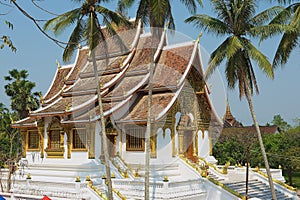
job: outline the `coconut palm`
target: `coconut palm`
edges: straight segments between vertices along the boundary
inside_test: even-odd
[[[150,25],[150,29],[153,35],[152,39],[150,59],[150,65],[149,69],[150,73],[149,80],[148,104],[147,127],[145,137],[145,144],[146,148],[145,157],[145,193],[144,195],[146,200],[150,198],[149,194],[150,166],[150,135],[151,130],[152,96],[152,88],[153,90],[152,82],[154,71],[153,63],[154,49],[154,41],[159,38],[166,23],[168,28],[175,29],[175,25],[174,20],[172,13],[170,0],[139,0],[138,3],[138,8],[136,12],[136,21],[141,20],[144,25]],[[180,2],[184,4],[193,15],[196,11],[196,1],[202,6],[202,0],[180,0]],[[118,10],[122,13],[124,13],[124,9],[132,6],[135,0],[119,0],[118,5]]]
[[[103,23],[106,27],[107,32],[112,35],[116,34],[114,23],[116,26],[123,25],[129,25],[129,22],[121,15],[102,6],[101,3],[108,2],[111,0],[72,0],[81,4],[79,8],[74,9],[58,16],[46,22],[44,26],[44,30],[52,30],[56,34],[58,34],[65,30],[65,28],[74,25],[75,27],[70,36],[69,41],[64,51],[63,56],[63,61],[70,61],[74,52],[77,48],[79,43],[83,42],[88,45],[91,52],[90,55],[92,59],[93,66],[97,89],[98,105],[100,113],[101,127],[101,135],[103,143],[104,155],[104,162],[106,169],[107,180],[108,190],[108,198],[113,200],[112,190],[112,186],[110,169],[109,162],[109,157],[107,149],[107,139],[105,127],[105,122],[102,104],[102,100],[100,91],[100,87],[101,83],[98,83],[98,79],[97,66],[95,55],[95,47],[100,43],[104,44],[104,51],[107,53],[105,38],[104,32],[100,25],[99,16],[101,16]]]
[[[263,25],[283,9],[280,7],[273,7],[255,15],[256,5],[254,0],[212,0],[211,3],[214,10],[218,17],[216,18],[203,14],[195,15],[187,19],[186,22],[191,23],[198,27],[203,29],[208,32],[221,36],[225,36],[226,38],[212,53],[210,59],[208,68],[206,72],[206,78],[210,76],[219,65],[226,59],[226,64],[225,71],[228,87],[232,89],[238,84],[240,99],[245,95],[257,133],[268,177],[273,199],[276,199],[276,197],[269,166],[261,134],[254,110],[251,97],[255,90],[258,94],[258,86],[254,70],[254,66],[253,62],[255,62],[260,70],[268,77],[272,79],[274,78],[273,68],[267,57],[254,46],[251,42],[251,38],[259,36],[263,37],[271,35],[283,29],[285,26],[277,24],[269,25]]]
[[[26,70],[22,70],[18,71],[17,69],[14,69],[9,71],[9,76],[5,76],[4,79],[9,82],[8,84],[4,86],[6,94],[11,98],[11,108],[18,113],[19,118],[23,118],[27,117],[30,111],[33,110],[37,109],[39,106],[39,92],[34,92],[33,94],[32,90],[35,86],[35,83],[28,80],[27,81],[28,73]]]

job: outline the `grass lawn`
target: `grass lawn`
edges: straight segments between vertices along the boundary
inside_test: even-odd
[[[297,172],[296,171],[293,175],[293,179],[292,177],[293,183],[293,185],[291,186],[298,188],[296,189],[300,190],[300,171]],[[288,182],[288,178],[286,174],[285,173],[283,174],[286,180],[286,183],[289,184]]]

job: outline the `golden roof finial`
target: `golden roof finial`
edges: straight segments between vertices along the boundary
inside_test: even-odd
[[[13,124],[15,123],[14,120],[10,114],[9,117],[12,125]]]
[[[44,98],[41,92],[40,91],[39,96],[41,104],[44,104]]]
[[[78,49],[81,49],[82,48],[80,43],[78,43]]]
[[[56,60],[56,63],[59,70],[61,67],[61,66],[58,60]]]
[[[200,39],[202,36],[202,32],[200,32],[196,40],[197,43],[199,43]]]
[[[65,111],[69,111],[70,110],[70,106],[68,102],[65,100]]]

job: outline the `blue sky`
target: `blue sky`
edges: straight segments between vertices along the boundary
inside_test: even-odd
[[[30,80],[36,82],[36,91],[42,91],[43,94],[47,91],[56,70],[56,59],[62,64],[62,54],[63,50],[54,43],[41,34],[31,21],[23,16],[17,9],[4,8],[0,4],[0,12],[10,11],[7,16],[0,16],[0,26],[1,34],[8,34],[17,48],[17,52],[13,53],[7,48],[0,50],[0,101],[9,107],[9,99],[5,95],[3,86],[7,83],[3,81],[3,76],[8,75],[8,71],[15,68],[28,70]],[[275,80],[269,80],[255,67],[260,90],[260,94],[253,97],[254,104],[257,117],[260,124],[265,124],[271,121],[274,115],[279,114],[287,121],[293,125],[293,118],[300,117],[300,92],[299,88],[300,82],[300,69],[299,54],[300,49],[298,46],[292,54],[289,62],[282,68],[278,68],[275,72]],[[215,80],[209,81],[212,88],[212,100],[219,115],[222,115],[224,111],[224,97],[221,93],[228,94],[228,98],[230,103],[232,112],[237,119],[245,125],[251,125],[252,122],[247,103],[244,98],[240,101],[237,90],[227,90],[224,75],[224,65],[219,68],[220,76],[216,74],[217,83]],[[200,30],[194,27],[190,24],[185,24],[183,20],[190,16],[186,8],[177,1],[173,1],[172,7],[176,25],[176,30],[194,39],[196,38]],[[40,5],[58,14],[76,7],[79,5],[70,1],[53,0],[37,2]],[[222,42],[224,38],[220,38],[204,32],[200,41],[201,47],[210,53]],[[279,37],[275,37],[264,42],[257,47],[271,59],[272,59],[279,41]],[[49,19],[51,16],[44,13],[38,9],[29,1],[18,1],[22,7],[32,15],[40,19]],[[198,8],[197,13],[205,13],[213,16],[212,10],[209,6],[208,1],[204,1],[204,8]],[[13,23],[14,27],[13,31],[7,29],[3,24],[5,19],[9,20]],[[260,1],[260,9],[265,8],[270,5],[269,1]],[[130,17],[135,17],[135,6],[128,11]],[[70,30],[66,30],[66,33],[59,37],[60,40],[66,40]],[[113,9],[117,1],[110,3],[109,7]],[[204,61],[207,56],[203,53]],[[226,86],[223,86],[221,78]]]

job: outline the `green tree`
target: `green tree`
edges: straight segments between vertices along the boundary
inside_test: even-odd
[[[5,165],[8,167],[9,171],[8,170],[7,187],[7,192],[10,192],[11,186],[11,177],[15,170],[15,164],[20,158],[21,152],[20,148],[21,144],[19,131],[16,129],[11,128],[11,123],[18,118],[17,113],[10,113],[9,110],[4,107],[3,108],[3,104],[0,104],[0,109],[2,109],[0,116],[0,167],[1,167]],[[3,193],[2,181],[1,183],[1,190]]]
[[[292,178],[294,173],[300,169],[300,159],[299,161],[300,153],[300,143],[299,145],[300,137],[300,128],[296,127],[298,128],[293,128],[279,134],[264,134],[263,137],[264,145],[265,143],[266,152],[268,152],[270,164],[271,167],[276,168],[280,165],[282,168],[284,173],[286,173],[288,177],[288,183],[293,186],[293,182]],[[262,156],[259,150],[259,146],[257,143],[251,150],[251,156],[256,158],[252,164],[258,166],[260,165],[260,159]]]
[[[28,72],[26,70],[22,70],[18,71],[17,69],[14,69],[9,71],[9,76],[5,76],[4,79],[9,82],[8,84],[4,86],[6,94],[10,97],[11,103],[11,109],[17,112],[18,114],[19,119],[27,117],[30,111],[33,110],[37,109],[39,106],[39,92],[32,92],[32,90],[35,86],[35,83],[28,80],[27,81],[28,76]]]
[[[65,28],[73,25],[75,26],[72,32],[67,45],[64,51],[63,56],[63,61],[69,61],[80,43],[84,41],[86,45],[88,45],[91,52],[90,55],[92,59],[95,79],[96,80],[97,92],[101,124],[101,134],[103,143],[104,155],[104,162],[106,169],[107,180],[108,188],[108,198],[113,200],[112,190],[112,186],[110,169],[109,162],[109,157],[107,149],[107,139],[105,127],[105,122],[103,109],[102,104],[102,100],[100,90],[101,90],[100,85],[103,85],[97,80],[99,80],[98,76],[96,59],[95,56],[95,48],[99,43],[104,44],[105,55],[107,55],[106,39],[98,17],[101,16],[106,29],[110,35],[116,35],[114,24],[117,26],[124,25],[129,26],[130,24],[123,16],[104,7],[101,4],[105,2],[109,2],[109,0],[73,0],[81,4],[81,6],[72,10],[62,14],[46,22],[44,29],[47,30],[52,30],[56,34],[63,32]]]
[[[191,23],[200,28],[217,35],[226,37],[225,41],[212,52],[210,59],[208,68],[206,72],[206,77],[209,77],[214,71],[226,59],[226,66],[225,71],[228,87],[232,89],[238,84],[240,98],[245,95],[257,133],[269,180],[270,187],[272,194],[272,198],[276,199],[274,187],[271,175],[268,161],[259,127],[254,110],[251,96],[252,96],[255,90],[258,94],[258,87],[254,69],[253,60],[257,65],[270,79],[274,77],[273,69],[271,64],[265,55],[256,48],[251,42],[250,38],[261,36],[269,36],[283,29],[285,26],[279,24],[265,25],[273,16],[283,9],[280,7],[273,7],[255,15],[256,7],[255,0],[212,0],[211,2],[214,10],[217,15],[217,18],[202,14],[195,15],[187,19],[186,22]]]
[[[290,125],[285,121],[284,120],[281,116],[282,115],[277,114],[279,115],[276,115],[273,117],[272,124],[277,126],[278,127],[280,132],[284,132],[291,128],[291,125]]]
[[[146,144],[145,152],[146,150],[145,157],[145,196],[144,194],[146,200],[150,199],[149,191],[150,171],[150,143],[152,111],[152,93],[153,85],[152,85],[154,70],[154,44],[156,40],[160,38],[164,25],[165,27],[166,22],[169,29],[175,29],[175,25],[174,20],[171,9],[171,5],[170,0],[139,0],[138,3],[138,8],[136,12],[136,21],[141,20],[144,25],[150,25],[150,29],[152,34],[150,61],[150,65],[149,69],[150,73],[149,80],[148,102],[147,127],[145,137],[145,146]],[[202,0],[180,0],[189,10],[193,15],[196,11],[196,1],[202,6]],[[119,0],[118,5],[119,6],[118,10],[122,13],[124,9],[132,6],[135,0]]]

